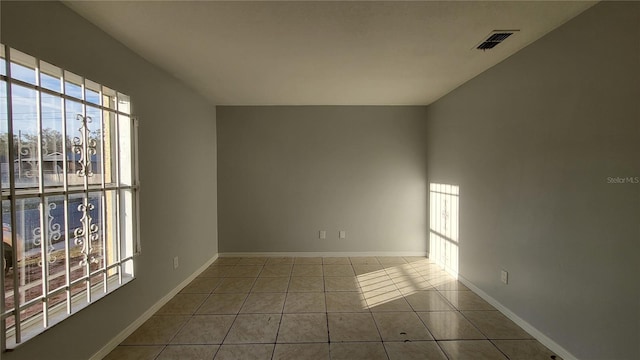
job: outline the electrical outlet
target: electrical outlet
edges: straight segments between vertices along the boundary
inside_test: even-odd
[[[178,256],[177,256],[173,258],[173,265],[174,269],[177,269],[179,266],[179,261]]]
[[[508,284],[508,272],[505,270],[501,270],[501,282],[505,284]]]
[[[320,230],[319,233],[319,239],[326,239],[326,231],[322,230]]]
[[[346,239],[346,231],[339,231],[339,238],[342,239]]]

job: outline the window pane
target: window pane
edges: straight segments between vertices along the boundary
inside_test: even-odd
[[[83,106],[80,102],[69,100],[65,101],[66,112],[65,116],[66,120],[66,128],[67,134],[66,138],[67,164],[67,170],[68,184],[71,186],[78,186],[84,184],[84,178],[81,174],[81,155],[82,141],[84,137],[82,129],[82,123],[81,119],[83,115]]]
[[[63,184],[64,157],[63,152],[64,140],[62,135],[63,131],[63,121],[61,100],[60,97],[41,93],[42,136],[43,170],[44,182],[45,186],[59,186]]]
[[[88,164],[89,178],[89,184],[102,184],[102,130],[101,126],[102,120],[102,111],[98,108],[87,106],[86,109],[86,116],[91,120],[87,119],[87,134],[88,138],[86,139],[88,158],[91,162]]]
[[[0,180],[2,188],[9,188],[9,152],[8,141],[9,140],[8,129],[7,94],[6,81],[0,81],[0,175],[1,173]]]
[[[79,99],[83,99],[82,82],[82,77],[79,76],[67,71],[64,71],[65,81],[65,94]]]
[[[104,123],[103,122],[104,128],[102,139],[104,142],[104,168],[105,184],[117,183],[117,128],[116,113],[108,111],[103,111]]]
[[[36,71],[36,58],[13,49],[12,48],[10,53],[11,63],[11,77],[37,86]]]
[[[65,270],[66,268],[65,257],[65,241],[67,237],[64,230],[65,219],[64,204],[64,196],[51,196],[45,198],[44,217],[45,215],[45,229],[41,232],[44,243],[40,242],[41,246],[46,245],[47,253],[47,263],[49,286],[50,292],[65,286],[66,282]],[[65,296],[62,296],[63,301]]]
[[[120,167],[119,171],[120,177],[120,181],[122,185],[132,185],[132,170],[131,166],[132,150],[131,137],[132,127],[131,118],[120,114],[118,117],[119,147],[119,153]]]
[[[132,190],[121,190],[120,195],[120,211],[121,221],[120,223],[121,227],[120,231],[121,241],[121,258],[125,258],[133,256],[134,222],[134,214],[133,201],[134,199]]]
[[[6,68],[5,53],[5,49],[4,45],[0,44],[0,75],[6,75]]]
[[[118,111],[122,112],[126,114],[130,114],[130,100],[129,96],[119,93],[117,94],[118,100]]]
[[[116,110],[116,91],[109,88],[103,85],[102,90],[102,95],[103,99],[102,102],[103,106],[107,107],[111,109]]]
[[[38,182],[39,166],[39,157],[38,134],[39,130],[37,120],[37,95],[35,90],[13,84],[12,87],[12,110],[13,130],[14,136],[17,136],[14,146],[14,162],[16,170],[16,187],[32,187],[37,186]]]
[[[55,66],[42,61],[40,63],[40,86],[47,89],[58,92],[61,92],[61,88],[62,82],[61,83],[62,70]]]
[[[89,80],[85,80],[85,97],[86,101],[99,105],[100,105],[101,101],[100,93],[100,85],[96,83]]]

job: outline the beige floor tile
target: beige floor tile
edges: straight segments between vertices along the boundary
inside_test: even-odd
[[[424,280],[409,278],[400,278],[392,280],[400,292],[404,295],[409,295],[414,293],[418,291],[435,290],[428,281]]]
[[[262,271],[259,275],[259,277],[288,277],[291,275],[293,264],[275,264],[273,265],[265,265]]]
[[[288,292],[324,292],[324,284],[323,277],[291,277],[289,285]]]
[[[355,292],[359,291],[359,285],[356,277],[352,276],[347,277],[325,277],[324,279],[325,291],[329,292],[336,291],[355,291]]]
[[[275,343],[277,333],[282,314],[241,314],[237,316],[223,344]]]
[[[338,276],[355,276],[354,270],[350,264],[346,265],[333,265],[329,264],[331,265],[324,265],[323,268],[323,272],[325,277]]]
[[[239,313],[282,313],[286,295],[286,293],[251,293],[245,301]]]
[[[357,265],[355,264],[362,265],[369,265],[373,264],[377,265],[380,264],[377,258],[375,257],[349,257],[350,261],[352,265]]]
[[[233,315],[196,315],[191,317],[188,321],[171,341],[172,344],[221,344],[236,317]]]
[[[356,275],[364,275],[372,273],[377,271],[381,271],[385,273],[386,274],[382,265],[377,263],[375,264],[356,264],[352,265],[353,268]]]
[[[213,292],[214,294],[225,293],[248,293],[252,287],[256,279],[254,278],[244,278],[228,277],[223,279]]]
[[[163,345],[168,343],[183,326],[188,320],[190,316],[174,315],[154,315],[136,330],[126,339],[121,343],[124,345]]]
[[[296,257],[294,260],[294,264],[322,264],[323,262],[322,257]]]
[[[443,312],[422,312],[417,314],[422,320],[436,340],[447,340],[470,339],[485,339],[486,337],[464,317],[458,311],[447,311]]]
[[[328,342],[327,319],[326,314],[322,313],[316,314],[283,314],[277,338],[277,343],[297,343]]]
[[[319,277],[323,276],[322,265],[312,264],[299,264],[295,263],[293,267],[292,276],[295,277]]]
[[[330,343],[330,354],[332,360],[387,360],[388,358],[381,342],[352,342],[348,343]]]
[[[371,313],[328,313],[328,320],[330,342],[369,341],[381,341],[381,339]]]
[[[469,288],[460,282],[456,280],[451,278],[447,273],[446,276],[446,280],[443,276],[432,278],[426,278],[432,285],[436,290],[447,291],[469,291]]]
[[[368,312],[368,306],[362,294],[358,292],[325,292],[327,312]]]
[[[418,291],[414,293],[405,296],[406,299],[415,311],[450,311],[455,309],[449,304],[447,300],[436,291]]]
[[[273,360],[329,360],[329,343],[317,343],[315,344],[277,344],[274,351]]]
[[[562,360],[562,357],[556,355],[550,350],[536,340],[493,340],[492,342],[505,354],[512,360],[549,360],[551,359]]]
[[[221,257],[223,258],[218,258],[214,263],[214,265],[236,265],[240,262],[241,258],[237,257]]]
[[[512,321],[498,311],[463,311],[462,314],[466,317],[482,332],[490,339],[532,339],[531,336]]]
[[[445,341],[439,342],[439,344],[450,360],[508,360],[492,343],[486,340],[459,340],[457,341]]]
[[[232,273],[227,276],[232,277],[244,277],[253,278],[258,277],[259,273],[262,271],[263,267],[262,265],[238,265],[233,268]]]
[[[325,294],[317,292],[302,293],[294,293],[288,292],[284,308],[284,313],[306,313],[317,312],[326,313]]]
[[[405,264],[407,263],[405,259],[401,257],[397,256],[379,256],[377,258],[380,263],[384,265],[385,264]]]
[[[222,278],[208,277],[198,277],[195,279],[180,292],[183,293],[199,293],[210,294],[215,288],[222,280]]]
[[[183,314],[187,315],[195,313],[195,312],[203,302],[207,299],[209,295],[205,294],[184,294],[181,293],[177,294],[155,314],[160,315],[172,315]]]
[[[237,314],[246,298],[248,294],[242,293],[238,294],[213,294],[209,296],[196,312],[196,314]]]
[[[154,360],[163,349],[164,345],[160,346],[118,346],[105,357],[104,360]]]
[[[433,340],[433,338],[415,312],[386,312],[384,313],[374,313],[373,316],[383,341],[403,341],[408,340],[412,341],[423,340]]]
[[[412,265],[419,264],[431,264],[431,262],[427,257],[423,256],[405,256],[403,257],[406,262],[412,264]]]
[[[326,264],[337,265],[351,265],[351,263],[348,257],[324,257],[323,260],[323,264],[328,265]]]
[[[479,296],[474,293],[470,291],[440,291],[440,294],[444,296],[456,309],[461,310],[495,310],[495,308]]]
[[[426,359],[431,360],[447,360],[447,358],[435,341],[419,341],[415,342],[385,342],[384,345],[390,360],[422,360]]]
[[[269,257],[267,260],[266,265],[270,265],[287,264],[293,264],[294,262],[294,258],[292,257]]]
[[[219,347],[218,345],[171,345],[166,347],[156,359],[157,360],[209,360],[213,358]]]
[[[389,276],[381,270],[382,271],[357,276],[358,283],[362,292],[375,291],[386,291],[393,290],[397,289],[397,288]]]
[[[263,265],[267,262],[268,258],[266,257],[243,257],[245,258],[241,258],[237,265]]]
[[[226,265],[212,265],[203,271],[198,277],[216,277],[220,278],[230,276],[233,272],[234,266]]]
[[[274,347],[274,344],[257,344],[235,345],[225,345],[227,344],[221,346],[216,355],[215,360],[267,360],[271,359]]]
[[[290,278],[288,277],[262,277],[257,279],[252,288],[250,292],[286,292],[288,287]]]
[[[390,291],[367,292],[362,294],[367,303],[369,310],[373,312],[386,312],[393,311],[391,312],[406,311],[414,311],[407,302],[401,293],[397,290],[392,290]]]
[[[384,269],[389,276],[393,278],[402,277],[412,277],[419,278],[421,277],[417,271],[409,264],[397,264],[393,266],[385,266]]]

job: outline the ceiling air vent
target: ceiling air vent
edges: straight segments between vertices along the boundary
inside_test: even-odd
[[[477,45],[476,49],[484,50],[488,50],[493,48],[515,33],[515,32],[519,30],[496,30],[491,33],[487,38],[478,45]]]

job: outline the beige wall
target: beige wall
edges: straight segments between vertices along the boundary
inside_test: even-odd
[[[428,168],[430,182],[460,185],[460,274],[580,359],[640,359],[640,183],[610,184],[608,177],[640,177],[640,3],[601,3],[438,101],[428,108]],[[509,270],[510,284],[505,286],[500,283],[500,269]]]
[[[410,252],[423,253],[427,250],[426,229],[426,158],[424,138],[426,121],[426,107],[317,106],[231,107],[217,107],[218,139],[219,249],[221,253],[230,252]],[[318,230],[327,230],[327,240],[318,239]],[[338,239],[339,230],[347,231],[347,239]]]
[[[86,360],[155,303],[217,253],[215,109],[201,97],[170,76],[142,59],[58,2],[19,4],[1,1],[1,42],[88,78],[121,91],[131,96],[134,114],[139,117],[140,125],[139,149],[140,153],[142,255],[138,258],[136,280],[25,344],[12,352],[2,354],[2,359],[71,359]],[[173,270],[173,256],[179,256],[180,268]]]

